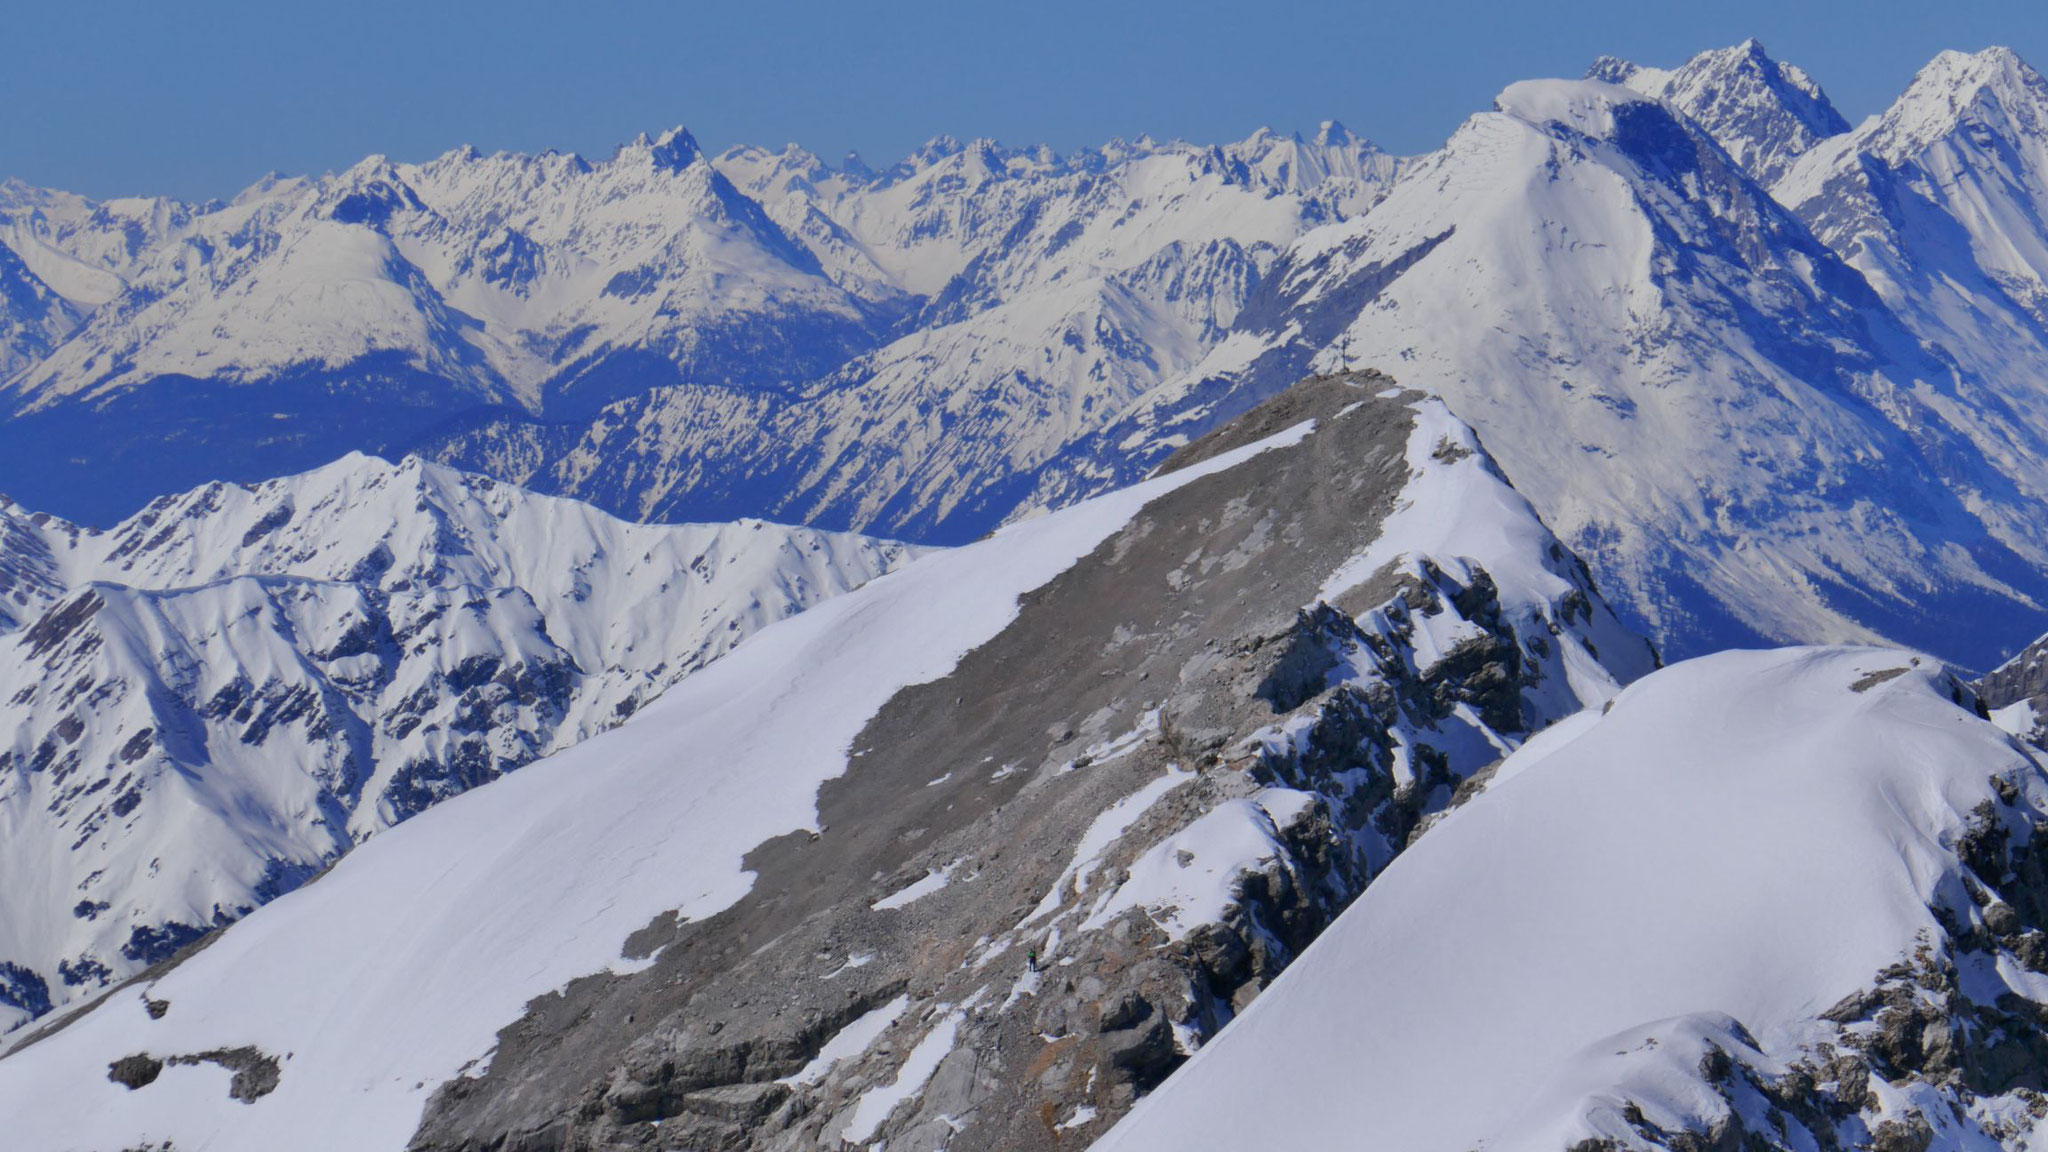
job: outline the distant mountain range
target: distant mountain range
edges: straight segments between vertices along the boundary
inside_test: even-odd
[[[2012,635],[2046,628],[2048,293],[2044,187],[2048,86],[2010,51],[1942,55],[1883,116],[1852,130],[1809,76],[1748,42],[1665,71],[1602,59],[1584,81],[1517,84],[1434,154],[1401,160],[1331,123],[1309,139],[1264,133],[1221,148],[1141,140],[1068,155],[941,139],[887,170],[750,147],[708,157],[680,130],[629,144],[607,161],[457,151],[418,166],[374,158],[326,178],[266,180],[226,204],[88,200],[13,184],[0,193],[0,331],[7,333],[0,486],[25,503],[100,524],[209,478],[253,480],[322,464],[348,451],[413,452],[642,520],[756,517],[946,544],[1137,478],[1173,448],[1316,368],[1374,365],[1450,400],[1636,623],[1676,654],[1760,641],[1898,638],[1986,668],[2010,650]]]

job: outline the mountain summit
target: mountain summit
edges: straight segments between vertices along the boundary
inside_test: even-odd
[[[1800,157],[1822,140],[1849,130],[1849,126],[1811,76],[1795,66],[1772,59],[1759,41],[1752,39],[1730,48],[1702,53],[1675,70],[1648,69],[1611,58],[1601,58],[1587,73],[1588,78],[1617,83],[1671,103],[1713,137],[1755,180],[1769,187]]]

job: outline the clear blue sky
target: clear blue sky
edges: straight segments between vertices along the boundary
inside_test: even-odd
[[[14,0],[0,23],[0,174],[101,196],[151,192],[198,198],[227,195],[270,170],[319,173],[377,152],[416,161],[461,144],[528,151],[552,147],[601,156],[636,133],[682,123],[708,146],[795,141],[831,158],[851,148],[885,163],[939,132],[1072,147],[1142,133],[1218,142],[1266,125],[1303,131],[1332,116],[1397,152],[1427,151],[1508,82],[1533,76],[1577,74],[1601,52],[1661,65],[1751,36],[1817,75],[1852,121],[1883,107],[1936,50],[2005,44],[2048,67],[2048,5],[2038,0],[1868,0],[1730,0],[1681,6],[1658,0],[1571,3],[1416,2],[1029,0],[998,5],[920,0],[587,0],[577,5],[475,0],[101,0],[31,4]]]

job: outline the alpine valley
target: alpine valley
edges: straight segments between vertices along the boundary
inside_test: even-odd
[[[1580,78],[1516,82],[1428,155],[1394,157],[1338,125],[1211,146],[1143,138],[1070,153],[939,138],[887,170],[785,147],[706,153],[681,129],[635,140],[605,160],[476,152],[261,181],[226,203],[113,200],[0,184],[0,1144],[10,1152],[667,1152],[1362,1149],[1425,1152],[2029,1152],[2048,1143],[2048,81],[2007,49],[1938,55],[1883,112],[1852,126],[1813,78],[1750,41],[1663,69],[1602,57]]]

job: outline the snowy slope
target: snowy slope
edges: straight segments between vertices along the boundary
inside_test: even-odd
[[[1536,743],[1508,760],[1487,792],[1446,819],[1398,862],[1233,1026],[1095,1147],[1107,1150],[1348,1147],[1539,1149],[1703,1146],[1886,1146],[1939,1133],[1940,1147],[2029,1147],[2040,1126],[2011,1057],[2040,1040],[2038,1025],[2016,1022],[2048,994],[2020,925],[2038,926],[2039,879],[2007,874],[2038,855],[2048,804],[2042,767],[1974,712],[1949,673],[1903,653],[1872,649],[1796,649],[1711,656],[1663,670],[1623,692],[1606,715]]]
[[[0,240],[41,280],[83,315],[121,294],[132,278],[140,275],[157,249],[189,228],[196,206],[162,198],[121,198],[98,203],[74,194],[37,188],[12,179],[0,182]],[[251,189],[250,196],[274,183],[274,179]]]
[[[0,960],[30,973],[43,992],[0,1002],[5,1024],[97,990],[299,883],[361,840],[447,797],[604,730],[763,626],[858,585],[916,555],[902,545],[752,522],[678,526],[625,524],[586,507],[409,459],[398,465],[355,455],[318,471],[249,488],[219,484],[159,502],[105,534],[0,507],[14,589],[7,607],[19,624],[0,641],[0,869],[36,880],[0,891]]]
[[[1397,169],[1397,161],[1335,123],[1326,123],[1312,139],[1262,130],[1246,140],[1214,147],[1143,139],[1060,155],[1042,147],[1009,149],[992,140],[936,139],[905,161],[879,174],[850,166],[833,169],[799,149],[735,148],[714,163],[796,236],[827,226],[838,247],[865,255],[867,266],[950,319],[1065,279],[1139,267],[1173,244],[1193,249],[1228,238],[1249,247],[1285,242],[1308,221],[1352,216],[1370,206]]]
[[[0,379],[13,374],[44,358],[77,324],[77,315],[71,306],[10,249],[0,245]]]
[[[392,452],[451,421],[498,408],[573,417],[655,385],[689,379],[769,388],[819,375],[872,346],[897,310],[892,292],[856,297],[825,278],[816,260],[710,166],[686,132],[633,141],[601,164],[553,153],[530,157],[460,150],[420,166],[371,157],[345,171],[312,180],[268,179],[230,202],[169,214],[153,232],[132,220],[117,230],[119,208],[15,188],[6,243],[77,283],[78,329],[0,386],[16,417],[9,432],[14,465],[0,479],[18,497],[108,522],[150,496],[219,476],[249,480],[316,465],[356,448]],[[116,232],[129,247],[107,251]]]
[[[977,964],[912,965],[910,956],[968,947],[979,921],[1030,914],[1047,964],[1149,940],[1148,917],[1186,924],[1294,899],[1305,924],[1391,849],[1389,818],[1449,804],[1453,785],[1543,722],[1607,697],[1653,659],[1595,598],[1586,579],[1443,408],[1370,379],[1322,381],[1304,408],[1281,407],[1172,473],[930,557],[770,629],[668,692],[619,728],[439,806],[363,845],[320,880],[266,906],[179,965],[0,1060],[0,1105],[22,1150],[171,1141],[179,1148],[406,1148],[436,1087],[464,1071],[422,1147],[494,1146],[522,1108],[543,1108],[542,1129],[566,1138],[570,1122],[647,1139],[690,1123],[737,1124],[755,1147],[816,1147],[820,1123],[895,1147],[920,1147],[967,1124],[1036,1126],[1036,1111],[973,1096],[1037,1083],[1039,1040],[998,1059],[990,1021],[1025,1030],[1053,1003],[1012,943],[985,936]],[[1117,865],[1173,837],[1197,836],[1220,904],[1129,888],[1120,926],[1083,924],[1094,901],[1057,867],[1115,882]],[[1206,809],[1234,819],[1267,772],[1302,773],[1259,802],[1288,826],[1277,845],[1188,832]],[[613,1075],[599,1056],[629,1042],[651,1046],[647,1068],[726,1077],[708,1091],[639,1085],[639,1059]],[[1105,671],[1074,676],[1022,657],[1065,630]],[[1152,655],[1186,663],[1180,693],[1141,716]],[[495,1080],[557,1055],[574,1069],[502,1096]],[[1217,709],[1267,717],[1272,729],[1244,748],[1230,742]],[[825,1107],[795,1109],[796,1128],[761,1124],[764,1113],[800,1089]],[[1307,533],[1279,515],[1306,511],[1305,486],[1340,530]],[[1164,761],[1207,746],[1263,759],[1255,772],[1216,756],[1173,769]],[[1284,891],[1256,877],[1318,868],[1331,880]],[[1040,910],[987,893],[1057,882]],[[1386,722],[1363,748],[1341,749],[1346,733],[1376,713]],[[1167,631],[1136,639],[1129,611],[1157,610]],[[730,952],[787,907],[804,920]],[[728,973],[748,991],[680,1000]],[[971,754],[1022,735],[1012,766]],[[1017,846],[1028,832],[1060,844],[1050,863]],[[1073,728],[1040,732],[1051,708],[1079,705]],[[1272,637],[1238,637],[1230,630],[1272,615],[1281,625]],[[898,760],[910,775],[903,795],[873,773]],[[920,698],[980,719],[918,718]],[[970,704],[957,676],[995,674]],[[449,1129],[468,1107],[482,1115],[472,1138]],[[987,854],[943,868],[922,862],[957,850]],[[1269,681],[1256,695],[1231,686],[1243,674]],[[1003,817],[1026,821],[1012,833],[975,822]],[[675,1050],[711,1033],[724,1048]],[[859,789],[834,791],[833,778],[860,773]],[[1073,819],[1107,833],[1067,833]]]
[[[1993,48],[1974,54],[1944,52],[1928,65],[1889,109],[1800,163],[1776,186],[1780,197],[1816,222],[1816,230],[1839,250],[1905,245],[1895,258],[1940,254],[1937,245],[1961,241],[1982,274],[2038,320],[2043,318],[2048,289],[2048,191],[2048,81],[2009,49]],[[1914,227],[1931,210],[1953,220],[1951,235],[1914,236]],[[1887,271],[1880,252],[1867,252],[1859,266],[1879,277]],[[1862,176],[1864,188],[1829,188],[1830,183]],[[1855,192],[1902,201],[1874,204],[1850,196]]]
[[[310,467],[352,446],[401,447],[640,519],[772,518],[948,543],[1133,480],[1171,451],[1319,367],[1380,366],[1451,400],[1635,622],[1683,653],[1736,643],[1896,638],[1981,668],[2048,617],[2041,516],[2048,483],[2042,148],[2048,132],[2041,79],[2007,51],[1939,57],[1889,113],[1850,133],[1810,76],[1748,42],[1663,70],[1604,60],[1587,86],[1517,85],[1428,159],[1396,161],[1333,123],[1309,139],[1266,132],[1216,148],[1139,139],[1071,153],[940,139],[887,170],[750,147],[707,158],[680,132],[634,142],[608,161],[456,152],[419,166],[372,159],[328,178],[266,181],[227,205],[86,201],[9,184],[0,207],[24,266],[59,298],[9,330],[31,365],[8,386],[36,413],[0,424],[0,484],[18,500],[108,523],[149,492]],[[2018,612],[2012,631],[1971,623]]]
[[[654,703],[626,726],[432,811],[359,849],[318,884],[279,900],[154,987],[173,1007],[162,1021],[178,1035],[134,1036],[151,1018],[126,995],[0,1066],[0,1092],[22,1148],[115,1144],[138,1137],[228,1149],[332,1137],[349,1147],[403,1147],[417,1121],[424,1091],[487,1053],[495,1029],[538,993],[616,962],[621,939],[662,911],[703,918],[746,892],[740,856],[766,838],[808,825],[817,784],[843,770],[847,745],[861,724],[897,687],[943,673],[960,652],[995,633],[1015,610],[1016,595],[1053,576],[1122,522],[1156,490],[1199,473],[1110,497],[1009,532],[990,546],[938,555],[857,597],[839,599],[762,636]],[[230,1099],[210,1071],[172,1072],[159,1092],[136,1094],[106,1081],[99,1046],[196,1050],[255,1043],[267,1052],[294,1052],[292,1075],[256,1109]],[[30,1103],[45,1075],[103,1097],[83,1111],[40,1108]],[[336,1016],[326,1008],[335,981],[358,989],[349,1013]],[[692,748],[689,771],[678,771],[670,753]]]
[[[1992,49],[1973,55],[1947,52],[1928,65],[1887,112],[1811,151],[1773,189],[1837,254],[1863,274],[1909,329],[1969,371],[1983,386],[1954,419],[1980,425],[1974,436],[1991,453],[2022,454],[2027,451],[2000,430],[2004,424],[2048,429],[2048,406],[2038,383],[2048,371],[2048,82],[2008,49]]]
[[[1057,504],[1167,450],[1314,364],[1379,365],[1444,398],[1470,422],[1552,527],[1590,562],[1624,612],[1680,654],[1760,639],[1852,639],[1881,633],[1924,643],[1973,663],[1990,664],[2011,640],[1995,609],[2039,620],[2048,427],[2024,417],[1891,313],[1875,292],[1694,124],[1666,103],[1602,82],[1536,81],[1512,86],[1437,153],[1408,168],[1386,198],[1362,217],[1310,233],[1277,266],[1235,330],[1196,370],[1141,399],[1085,453],[1045,476],[1032,502]]]

